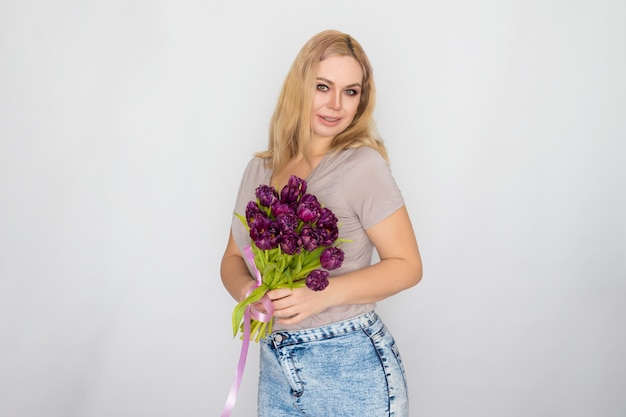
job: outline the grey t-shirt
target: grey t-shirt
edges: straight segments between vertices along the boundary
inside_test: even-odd
[[[349,149],[326,155],[306,180],[307,184],[307,193],[314,194],[322,205],[332,210],[338,218],[339,237],[351,241],[340,244],[346,255],[343,264],[339,269],[330,271],[331,281],[333,276],[360,269],[371,264],[374,247],[365,231],[386,218],[404,205],[404,200],[396,184],[389,167],[380,154],[372,148],[364,146],[356,149]],[[261,158],[252,158],[244,172],[235,206],[235,212],[245,215],[245,208],[248,202],[255,199],[255,189],[262,184],[270,184],[272,171]],[[293,326],[286,326],[275,323],[273,329],[302,329],[322,326],[347,319],[370,311],[375,308],[375,303],[366,304],[334,306]],[[247,230],[238,218],[234,217],[232,227],[234,239],[241,252],[251,241]]]

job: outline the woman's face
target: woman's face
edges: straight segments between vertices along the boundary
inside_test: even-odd
[[[360,101],[362,86],[363,72],[358,62],[350,56],[332,56],[321,61],[318,67],[312,106],[311,121],[311,127],[313,139],[331,139],[346,129],[355,117]]]

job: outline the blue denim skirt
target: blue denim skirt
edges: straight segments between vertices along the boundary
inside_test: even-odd
[[[262,339],[260,343],[260,370],[258,400],[258,417],[280,417],[284,416],[347,417],[408,417],[408,397],[406,380],[401,358],[394,339],[382,321],[374,311],[350,319],[317,328],[294,331],[278,331]]]

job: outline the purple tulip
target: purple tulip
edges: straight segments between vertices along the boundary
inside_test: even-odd
[[[282,188],[281,192],[280,197],[281,202],[287,204],[292,203],[297,201],[300,196],[299,190],[295,187],[289,186],[290,185],[286,185]]]
[[[316,230],[308,226],[304,226],[300,232],[300,236],[303,248],[308,251],[311,252],[318,248],[320,245],[319,241],[320,237]]]
[[[259,249],[264,250],[272,249],[277,247],[280,233],[280,231],[275,223],[269,219],[261,217],[256,217],[252,222],[250,229],[250,236],[251,238]]]
[[[332,270],[341,267],[344,260],[344,252],[342,249],[335,247],[330,247],[323,250],[320,257],[320,262],[322,267],[328,270]]]
[[[322,208],[317,199],[314,195],[306,194],[302,196],[297,208],[297,215],[299,219],[306,223],[312,223],[318,220],[320,216]]]
[[[266,215],[259,207],[256,201],[250,201],[246,207],[246,219],[249,227],[251,227],[255,219],[260,217],[261,218],[267,219]]]
[[[306,286],[310,289],[314,291],[322,291],[328,286],[329,282],[328,278],[329,274],[327,271],[317,269],[312,271],[307,277],[305,283],[306,281]]]
[[[288,181],[288,185],[293,186],[299,189],[301,195],[306,193],[307,186],[307,182],[304,180],[294,175],[291,175]]]
[[[336,226],[338,222],[336,215],[330,209],[326,208],[321,208],[319,219],[318,218],[317,222],[318,227],[324,228],[330,226]]]
[[[277,216],[275,221],[282,233],[286,233],[295,232],[296,229],[299,223],[299,221],[296,215],[290,212],[284,213]]]
[[[255,194],[259,201],[259,204],[264,207],[271,207],[272,204],[279,199],[277,191],[272,187],[268,185],[261,185],[256,189]]]
[[[297,202],[302,195],[305,194],[307,187],[307,182],[297,177],[292,175],[286,184],[281,191],[280,196],[281,202],[289,204],[290,203]]]
[[[289,255],[294,255],[300,252],[301,244],[299,236],[295,233],[291,232],[292,233],[286,233],[281,235],[280,240],[280,244],[281,250],[285,253]]]
[[[282,214],[289,213],[294,213],[294,211],[290,205],[288,204],[283,203],[280,201],[276,201],[272,204],[271,209],[272,216],[276,217],[276,218]]]
[[[319,238],[319,242],[320,246],[331,246],[335,242],[338,237],[338,227],[335,225],[329,225],[326,227],[319,227],[317,230],[317,234]]]

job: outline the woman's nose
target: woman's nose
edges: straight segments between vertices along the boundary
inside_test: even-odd
[[[330,93],[329,98],[328,107],[332,109],[337,110],[341,108],[341,94],[342,93],[339,92],[331,94]]]

